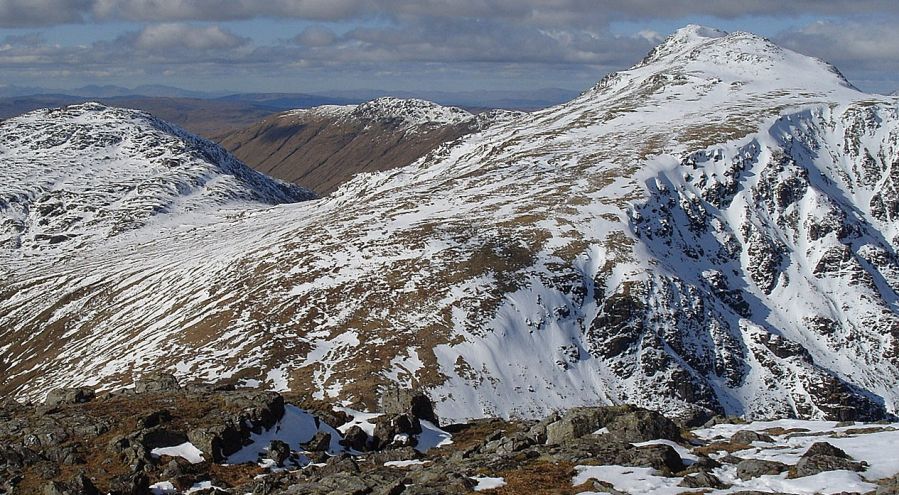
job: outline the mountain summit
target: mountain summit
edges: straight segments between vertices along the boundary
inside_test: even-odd
[[[215,203],[186,212],[174,209],[170,221],[147,224],[140,236],[115,238],[72,253],[49,251],[38,257],[22,256],[24,246],[8,243],[0,253],[0,266],[7,267],[0,286],[1,393],[18,397],[40,397],[52,386],[84,383],[111,386],[131,383],[135,374],[162,368],[193,379],[231,378],[246,383],[372,406],[381,392],[397,384],[425,388],[437,401],[437,415],[450,420],[491,415],[536,417],[555,409],[579,405],[629,402],[689,417],[715,413],[843,419],[876,419],[897,411],[899,370],[899,176],[899,106],[894,98],[860,93],[828,65],[745,33],[727,33],[691,26],[675,33],[634,68],[611,75],[571,102],[533,114],[513,117],[436,149],[405,168],[355,177],[325,199],[275,206],[245,201],[237,211]],[[29,117],[41,123],[26,138],[35,166],[54,176],[62,168],[84,170],[97,191],[118,187],[110,175],[92,172],[98,163],[66,150],[61,161],[47,132],[68,117],[51,111]],[[5,206],[40,177],[15,173],[0,197]],[[124,148],[125,128],[115,128],[93,157]],[[1,144],[0,164],[6,170],[23,168],[12,147]],[[150,151],[170,155],[180,141],[160,140]],[[0,144],[9,142],[16,126],[3,126]],[[17,217],[3,206],[4,226]],[[140,126],[134,136],[153,132],[153,126]],[[143,151],[132,168],[154,156]]]

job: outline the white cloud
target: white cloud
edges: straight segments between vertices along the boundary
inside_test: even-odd
[[[216,25],[202,26],[196,26],[178,23],[166,23],[152,25],[145,28],[134,37],[134,47],[140,50],[153,51],[165,51],[175,49],[200,50],[221,50],[239,47],[248,44],[250,40],[238,36]]]
[[[862,23],[856,22],[843,22],[825,21],[812,23],[796,31],[782,33],[777,38],[777,42],[801,52],[818,57],[845,69],[860,68],[886,68],[899,69],[899,30],[891,19],[886,21]]]

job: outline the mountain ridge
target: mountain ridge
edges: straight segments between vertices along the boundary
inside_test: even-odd
[[[899,112],[895,99],[859,93],[825,64],[741,33],[710,37],[693,27],[668,39],[683,47],[608,77],[571,102],[495,124],[437,148],[405,168],[358,175],[323,200],[247,209],[198,227],[167,226],[139,244],[101,245],[64,264],[65,278],[55,278],[54,258],[12,263],[12,278],[0,302],[0,348],[9,378],[4,395],[35,396],[53,384],[84,383],[111,386],[129,383],[134,373],[159,368],[203,379],[223,376],[263,382],[266,387],[370,406],[379,387],[397,383],[429,389],[441,418],[540,416],[548,411],[580,405],[629,402],[679,415],[714,414],[874,420],[896,411],[899,266],[896,255],[896,187],[891,172],[899,159]],[[67,340],[64,352],[43,351],[64,324]]]
[[[320,194],[331,193],[355,173],[382,171],[409,165],[439,146],[520,114],[511,111],[497,110],[476,115],[457,107],[445,107],[425,100],[384,97],[357,105],[329,105],[283,112],[247,128],[229,134],[220,139],[221,144],[255,169],[311,189]]]

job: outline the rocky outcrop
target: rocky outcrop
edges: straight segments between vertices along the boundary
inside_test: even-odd
[[[94,398],[95,392],[89,388],[63,388],[59,389],[54,389],[49,392],[45,400],[45,405],[52,407],[64,404],[76,404],[90,401]]]
[[[716,428],[732,432],[735,419],[717,418],[701,429],[683,433],[661,414],[630,405],[576,408],[551,415],[538,421],[486,419],[444,426],[453,441],[438,448],[418,443],[434,442],[422,434],[424,420],[408,410],[411,403],[418,412],[430,410],[430,401],[422,394],[406,395],[417,399],[399,401],[399,410],[357,417],[335,413],[332,407],[309,399],[310,411],[302,412],[277,393],[223,386],[167,386],[152,392],[128,390],[99,394],[89,402],[63,401],[53,407],[7,403],[0,408],[0,494],[7,495],[147,495],[151,493],[239,495],[250,493],[270,495],[381,494],[469,494],[484,477],[502,479],[508,493],[580,493],[586,488],[571,486],[577,470],[597,466],[644,469],[642,476],[659,477],[668,485],[693,490],[740,488],[740,483],[787,471],[793,480],[829,471],[846,470],[864,473],[868,466],[825,441],[809,442],[806,451],[794,465],[726,454],[739,449],[739,455],[750,455],[760,445],[786,456],[783,446],[806,438],[893,433],[894,425],[837,425],[846,431],[812,433],[799,428],[762,430],[750,423],[728,436],[715,435]],[[247,444],[252,437],[262,456],[240,464],[224,457],[228,451]],[[593,488],[611,493],[622,492],[610,481],[592,480]],[[298,429],[314,427],[318,431],[299,442],[291,439]],[[880,493],[888,493],[893,481],[882,480]],[[196,459],[189,451],[199,446],[204,458]],[[720,476],[735,473],[728,486]]]
[[[680,430],[674,422],[656,412],[628,406],[618,407],[592,407],[574,408],[568,411],[557,420],[545,426],[547,444],[562,444],[604,429],[617,440],[625,442],[638,442],[661,438],[673,440],[680,440]]]

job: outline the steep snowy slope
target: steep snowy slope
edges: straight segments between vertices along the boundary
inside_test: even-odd
[[[194,211],[203,212],[227,205],[234,207],[250,204],[277,204],[315,198],[310,192],[271,179],[249,169],[218,147],[140,112],[109,108],[93,102],[54,110],[37,111],[0,123],[0,157],[4,181],[0,188],[0,246],[26,254],[42,251],[45,247],[66,242],[66,250],[77,249],[92,241],[102,240],[142,227],[161,213],[177,216]]]
[[[899,327],[897,242],[899,206],[899,108],[895,99],[858,93],[833,67],[776,46],[756,36],[690,26],[677,32],[634,68],[610,76],[572,102],[498,125],[436,150],[404,169],[359,176],[324,200],[272,207],[251,207],[227,215],[207,208],[203,225],[174,222],[153,224],[154,235],[91,244],[65,260],[53,250],[26,259],[15,245],[0,253],[0,264],[10,270],[0,301],[0,352],[5,394],[31,398],[64,383],[128,384],[140,370],[164,368],[191,377],[231,376],[264,381],[265,386],[372,404],[375,387],[395,382],[429,387],[443,417],[459,418],[494,414],[536,416],[556,407],[626,401],[682,414],[696,409],[754,416],[793,415],[816,418],[871,418],[899,408]]]
[[[486,127],[499,120],[514,117],[518,113],[507,111],[494,111],[475,116],[459,108],[445,107],[424,100],[380,98],[360,105],[336,106],[331,105],[285,112],[225,136],[219,143],[253,168],[269,175],[307,187],[320,194],[329,194],[357,173],[384,171],[408,165],[439,146]]]

